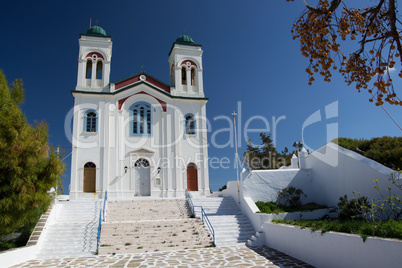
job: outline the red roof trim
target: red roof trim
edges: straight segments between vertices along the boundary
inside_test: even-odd
[[[129,98],[135,95],[144,94],[152,97],[158,101],[161,105],[163,109],[164,112],[166,112],[166,102],[163,101],[150,94],[143,91],[136,93],[124,98],[119,100],[118,103],[118,109],[121,110],[121,108],[125,101]]]
[[[154,86],[159,88],[166,92],[170,93],[170,87],[158,81],[147,75],[143,74],[139,74],[135,76],[122,81],[115,84],[115,90],[118,90],[124,87],[128,86],[137,82],[141,81],[140,76],[142,75],[146,76],[146,80],[145,81],[153,85]]]

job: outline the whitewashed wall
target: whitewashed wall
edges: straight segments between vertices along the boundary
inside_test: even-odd
[[[339,197],[347,194],[349,198],[353,196],[352,192],[356,190],[363,195],[371,197],[375,199],[380,198],[378,191],[374,187],[375,185],[374,180],[379,180],[380,188],[384,190],[391,185],[388,181],[394,171],[374,161],[349,150],[343,148],[333,143],[329,143],[306,157],[302,169],[283,169],[277,170],[247,171],[243,171],[241,175],[243,184],[244,196],[251,197],[254,202],[259,201],[275,201],[277,197],[277,193],[282,189],[289,186],[293,186],[303,190],[307,197],[303,202],[314,202],[329,206],[336,206],[339,201]]]
[[[333,143],[328,143],[327,145],[309,155],[306,159],[306,168],[312,170],[314,192],[317,193],[315,197],[317,202],[331,206],[336,205],[339,201],[339,197],[347,194],[350,198],[354,189],[363,195],[378,198],[380,197],[378,191],[374,189],[375,184],[372,180],[379,180],[380,187],[384,190],[391,185],[388,181],[394,171],[374,161],[354,152],[341,147]]]
[[[368,238],[364,243],[361,236],[331,232],[328,232],[322,235],[321,232],[312,232],[311,230],[303,229],[293,226],[265,223],[264,228],[266,245],[281,251],[317,267],[337,268],[340,267],[352,267],[356,268],[361,267],[385,267],[390,268],[397,267],[401,267],[402,259],[402,241],[390,239],[372,238]]]
[[[290,169],[282,169],[278,170],[245,171],[241,174],[242,178],[244,195],[252,198],[254,202],[259,201],[276,201],[278,192],[284,188],[289,186],[293,186],[296,188],[302,189],[307,196],[307,198],[303,199],[306,203],[314,200],[313,183],[313,178],[310,170]]]

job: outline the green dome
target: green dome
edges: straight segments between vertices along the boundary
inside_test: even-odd
[[[99,26],[94,26],[89,29],[88,28],[87,35],[106,36],[107,36],[105,30]]]
[[[178,37],[175,42],[178,43],[185,44],[189,44],[193,45],[195,44],[193,40],[190,36],[185,35],[181,35],[183,36]]]

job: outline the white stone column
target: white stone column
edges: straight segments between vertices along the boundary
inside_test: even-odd
[[[209,173],[208,152],[208,147],[207,132],[207,128],[205,120],[206,120],[206,103],[203,103],[201,107],[201,115],[203,120],[200,120],[200,125],[201,129],[200,134],[200,142],[202,145],[202,149],[201,149],[203,156],[203,161],[204,159],[203,166],[203,178],[202,176],[203,182],[203,186],[204,194],[207,195],[209,194]]]
[[[186,68],[186,75],[187,89],[187,93],[191,93],[189,94],[193,93],[193,87],[191,85],[191,68]]]
[[[92,69],[91,73],[92,71],[91,76],[91,86],[92,88],[96,87],[96,61],[92,60]]]

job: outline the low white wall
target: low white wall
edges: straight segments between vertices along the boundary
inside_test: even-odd
[[[227,197],[229,196],[233,198],[237,205],[239,205],[239,190],[241,190],[241,186],[239,185],[240,188],[238,188],[238,186],[237,181],[230,181],[226,184],[227,186],[228,187],[224,190],[222,192],[223,197]],[[240,193],[241,195],[241,192]]]
[[[262,223],[268,222],[272,222],[272,220],[310,220],[319,219],[326,215],[330,216],[331,217],[336,217],[338,213],[336,212],[331,212],[332,208],[327,208],[323,209],[319,209],[311,211],[310,211],[288,212],[275,214],[256,214],[263,218]]]
[[[0,253],[0,266],[3,267],[10,267],[27,261],[34,258],[38,252],[39,251],[39,247],[38,245],[34,245],[32,246],[28,246],[15,249],[11,249]]]
[[[402,241],[389,239],[369,238],[364,242],[360,236],[329,232],[322,235],[321,232],[313,232],[293,226],[269,223],[265,223],[264,228],[266,245],[295,257],[317,267],[326,267],[330,268],[347,267],[352,267],[356,268],[361,267],[401,267],[402,259]]]

